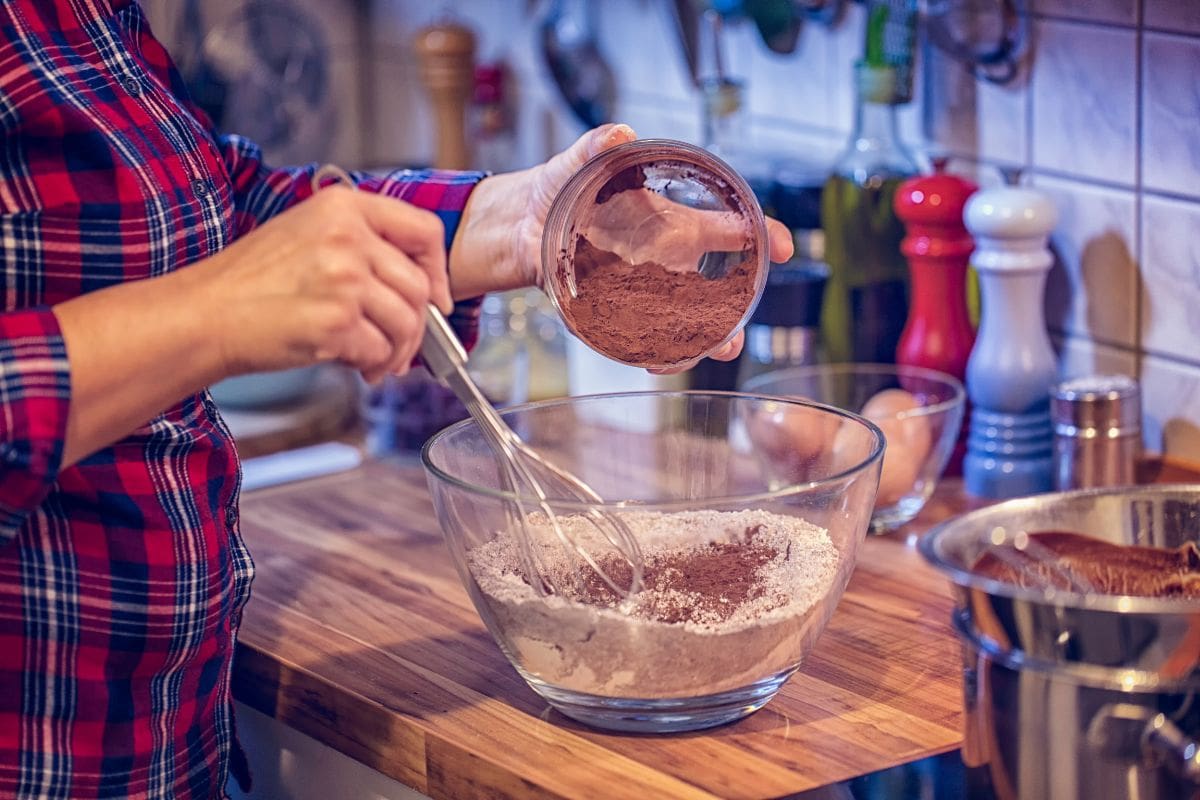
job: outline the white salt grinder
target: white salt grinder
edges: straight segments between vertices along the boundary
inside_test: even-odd
[[[980,326],[967,364],[967,388],[972,407],[963,477],[968,493],[987,498],[1004,498],[1049,491],[1053,488],[1053,431],[1049,410],[1048,389],[1056,380],[1056,358],[1044,324],[1043,299],[1046,276],[1054,260],[1046,242],[1057,221],[1057,211],[1046,195],[1026,187],[1007,186],[980,191],[969,200],[964,211],[964,222],[977,244],[970,262],[979,275],[982,307]]]

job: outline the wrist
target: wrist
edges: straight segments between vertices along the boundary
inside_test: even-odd
[[[529,285],[536,274],[536,264],[529,263],[526,229],[529,223],[526,212],[532,174],[530,170],[487,177],[475,187],[465,207],[448,256],[448,264],[451,293],[455,301]]]
[[[224,278],[224,255],[219,253],[208,260],[172,274],[166,278],[179,282],[173,289],[190,300],[180,311],[185,318],[180,322],[191,330],[191,336],[200,341],[202,369],[206,374],[206,386],[226,378],[252,371],[253,367],[245,346],[248,319],[240,318],[236,296],[229,290],[230,282]]]

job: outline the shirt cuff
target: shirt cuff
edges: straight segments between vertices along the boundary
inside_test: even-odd
[[[465,207],[473,190],[489,173],[479,171],[405,170],[363,180],[358,188],[405,201],[435,213],[443,223],[445,234],[444,244],[448,252],[456,234]],[[478,297],[456,303],[448,319],[466,349],[471,350],[478,340],[480,310],[482,298]]]
[[[27,517],[41,504],[57,479],[62,462],[70,403],[70,369],[65,345],[57,318],[47,306],[0,314],[0,438],[0,543],[16,535]]]
[[[445,249],[449,250],[471,193],[481,180],[487,177],[487,173],[477,171],[403,170],[364,180],[359,185],[361,189],[400,199],[436,214],[442,222],[445,230]]]

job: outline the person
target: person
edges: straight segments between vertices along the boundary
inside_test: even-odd
[[[133,0],[9,0],[0,5],[4,36],[0,74],[0,250],[4,260],[0,333],[0,796],[52,798],[205,798],[222,796],[231,762],[238,758],[229,691],[234,643],[254,568],[238,531],[239,465],[233,442],[205,386],[237,374],[339,360],[372,380],[408,369],[419,347],[428,301],[448,315],[465,341],[473,340],[480,295],[535,282],[542,228],[554,194],[589,157],[634,136],[625,125],[590,130],[566,151],[531,170],[491,177],[472,172],[398,171],[380,177],[354,176],[360,190],[311,187],[315,167],[268,168],[255,144],[233,135],[218,135],[188,98],[180,75]],[[775,225],[771,239],[776,259],[789,255],[787,233]],[[736,341],[721,356],[736,356]]]

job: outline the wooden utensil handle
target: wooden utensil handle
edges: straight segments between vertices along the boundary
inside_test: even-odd
[[[470,164],[470,153],[466,138],[466,109],[473,90],[475,37],[471,31],[459,24],[447,22],[433,25],[418,32],[415,42],[415,46],[420,65],[421,80],[430,98],[435,126],[436,153],[433,166],[443,169],[467,169]]]

